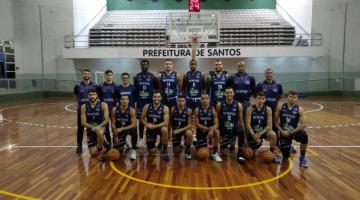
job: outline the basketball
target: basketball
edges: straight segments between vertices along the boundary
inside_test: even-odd
[[[267,163],[272,163],[273,161],[274,156],[272,152],[270,151],[265,151],[261,156],[261,158],[262,162]]]
[[[204,147],[200,148],[199,148],[196,153],[197,158],[201,160],[205,160],[208,159],[209,155],[209,151],[208,148]]]
[[[106,153],[105,157],[111,161],[112,161],[116,160],[120,158],[120,154],[118,150],[116,149],[111,149]]]
[[[254,156],[254,151],[249,147],[247,147],[243,149],[243,152],[245,159],[249,160],[253,158]]]

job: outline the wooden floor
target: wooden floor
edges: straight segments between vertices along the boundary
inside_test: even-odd
[[[5,118],[0,124],[0,199],[28,198],[49,199],[186,199],[338,199],[360,199],[360,99],[327,98],[308,98],[299,102],[306,110],[307,131],[310,136],[310,145],[308,156],[310,168],[304,170],[298,166],[298,155],[294,155],[290,160],[285,162],[281,165],[260,163],[256,160],[248,162],[244,165],[239,165],[235,160],[235,156],[225,157],[223,163],[216,163],[211,160],[205,161],[185,160],[183,155],[171,155],[169,163],[161,160],[159,155],[148,155],[145,149],[138,150],[139,155],[137,161],[131,161],[126,153],[112,167],[110,163],[100,163],[95,159],[91,159],[86,148],[82,155],[75,154],[76,134],[76,113],[63,109],[68,105],[74,102],[70,99],[49,99],[28,103],[5,105],[0,105],[0,112]],[[75,105],[69,105],[68,110],[75,110]]]

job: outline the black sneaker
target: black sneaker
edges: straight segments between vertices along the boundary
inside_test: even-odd
[[[76,151],[76,153],[82,153],[82,146],[77,146]]]
[[[165,160],[165,161],[169,161],[169,157],[167,152],[163,152],[161,155],[161,158]]]

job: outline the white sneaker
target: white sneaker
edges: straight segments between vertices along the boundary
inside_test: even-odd
[[[134,150],[131,150],[130,155],[130,159],[135,160],[136,160],[137,154],[136,155],[136,150],[132,149]]]
[[[141,148],[145,146],[145,144],[144,139],[140,139],[139,142],[139,147]]]
[[[216,154],[215,152],[212,156],[212,159],[216,161],[217,162],[222,162],[222,160],[219,154],[218,153],[217,151]]]

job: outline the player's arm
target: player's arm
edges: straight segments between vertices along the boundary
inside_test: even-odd
[[[241,104],[242,103],[238,103],[238,107],[239,117],[238,116],[239,120],[239,124],[240,128],[242,128],[243,130],[244,125],[243,112],[243,108]]]
[[[278,101],[282,98],[283,94],[283,89],[281,84],[278,84],[279,89],[277,99]]]
[[[175,108],[176,107],[172,107],[170,110],[170,119],[169,120],[171,128],[173,128],[172,126],[173,116],[175,115],[173,115]],[[173,134],[174,132],[176,130],[173,130]]]
[[[156,76],[154,75],[152,75],[152,84],[154,85],[154,89],[156,90],[160,90],[160,87],[159,82]]]
[[[186,92],[186,87],[187,83],[186,85],[187,79],[186,75],[184,75],[182,81],[182,87],[181,89],[185,95]]]
[[[164,105],[164,120],[163,122],[158,124],[152,125],[152,129],[160,128],[163,127],[167,127],[169,123],[169,109],[168,107]]]
[[[295,129],[289,133],[291,135],[299,131],[304,129],[306,127],[305,120],[305,113],[302,107],[299,107],[299,115],[300,113],[299,122],[300,124]]]
[[[177,79],[178,87],[181,91],[183,88],[183,83],[181,75],[178,73],[177,74]]]
[[[177,133],[183,132],[191,129],[192,125],[192,113],[191,109],[187,108],[187,109],[188,125],[182,128],[176,130]]]
[[[255,83],[256,85],[254,77],[251,76],[250,80],[251,78],[250,83],[250,89],[253,97],[255,98],[256,93],[256,89],[255,85],[256,87]]]
[[[206,131],[210,130],[209,129],[209,127],[204,126],[200,124],[199,115],[199,108],[195,108],[194,115],[195,125],[197,128],[202,129]]]
[[[87,123],[86,110],[86,104],[83,104],[81,107],[81,122],[82,126],[86,127],[88,129],[92,130],[96,128],[97,127],[90,125],[92,124]]]
[[[282,128],[280,124],[279,118],[280,120],[280,114],[282,106],[280,105],[278,105],[276,110],[275,113],[275,127],[279,130],[280,134],[284,135],[284,131],[285,132]]]
[[[219,122],[218,115],[214,108],[212,108],[213,115],[214,117],[213,122],[214,120],[214,125],[212,126],[214,130],[218,129],[219,125]]]
[[[256,134],[260,136],[259,137],[266,133],[270,130],[272,130],[272,111],[270,107],[266,107],[267,119],[267,126],[261,131]]]
[[[156,78],[157,80],[157,84],[160,91],[162,89],[161,82],[161,74],[160,72]]]
[[[203,73],[201,76],[201,92],[205,91],[206,92],[207,92],[205,76]]]
[[[75,99],[78,103],[79,99],[79,85],[75,85],[73,93],[74,100]]]
[[[101,101],[101,105],[104,117],[103,121],[97,126],[102,128],[109,123],[109,114],[108,105],[106,103],[102,102]]]
[[[253,130],[251,126],[251,117],[253,110],[252,106],[249,106],[247,109],[246,114],[246,118],[245,122],[247,130],[252,137],[256,136],[255,135],[255,132]]]
[[[116,108],[115,106],[112,110],[111,115],[111,126],[114,133],[117,133],[116,128]]]
[[[206,93],[209,93],[210,92],[211,82],[211,77],[209,74],[207,77],[206,75],[205,82],[205,87]]]
[[[220,116],[221,104],[219,101],[216,105],[216,111],[218,115],[219,116]]]
[[[124,131],[132,129],[137,127],[136,118],[136,113],[135,109],[131,108],[130,109],[130,116],[131,124],[127,126],[121,128],[123,129],[120,131]]]
[[[141,115],[141,116],[140,120],[143,125],[147,128],[149,124],[150,123],[147,123],[145,119],[146,117],[146,115],[148,111],[149,104],[146,104],[143,108]]]

